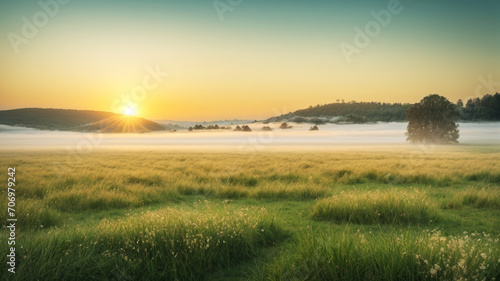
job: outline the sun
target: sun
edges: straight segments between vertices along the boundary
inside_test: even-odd
[[[123,114],[128,116],[132,116],[136,114],[136,113],[135,109],[130,106],[128,106],[124,108]]]

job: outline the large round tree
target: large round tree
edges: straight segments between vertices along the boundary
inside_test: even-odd
[[[444,97],[434,94],[423,98],[420,102],[413,105],[407,110],[406,115],[409,122],[407,129],[407,141],[414,143],[440,143],[442,144],[457,143],[459,136],[458,124],[455,123],[459,119],[459,115],[454,104]]]

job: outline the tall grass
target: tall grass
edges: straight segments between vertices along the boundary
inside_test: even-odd
[[[433,175],[417,173],[416,172],[407,174],[398,172],[399,169],[394,171],[374,170],[359,169],[353,170],[348,170],[342,169],[341,170],[327,171],[323,175],[333,180],[337,183],[344,184],[355,184],[371,182],[387,184],[424,184],[445,185],[449,185],[452,181],[450,177],[437,177]]]
[[[220,198],[268,198],[306,200],[327,196],[333,187],[371,183],[394,185],[420,184],[438,186],[456,184],[468,184],[472,181],[484,183],[497,183],[500,176],[500,166],[496,165],[500,153],[483,153],[436,151],[423,153],[402,149],[393,151],[336,151],[332,153],[319,152],[287,153],[273,152],[259,153],[250,158],[238,153],[226,152],[222,154],[197,152],[193,154],[186,152],[157,151],[153,153],[96,151],[74,158],[63,152],[2,152],[4,156],[0,161],[5,167],[22,163],[17,176],[19,189],[18,200],[37,199],[59,211],[78,211],[98,208],[105,209],[132,207],[164,202],[177,202],[181,195],[203,195]]]
[[[443,203],[443,208],[448,209],[455,209],[460,208],[464,205],[471,206],[477,208],[481,208],[500,209],[500,189],[496,188],[468,188],[467,190],[460,192],[455,193],[452,199],[448,201]]]
[[[414,154],[413,149],[356,151],[259,152],[251,157],[240,153],[184,152],[177,151],[129,152],[95,151],[75,158],[62,151],[2,152],[0,163],[5,167],[16,166],[16,206],[18,222],[17,273],[9,277],[19,280],[197,280],[213,277],[211,273],[259,255],[264,247],[278,243],[286,236],[284,228],[296,231],[297,242],[276,250],[276,260],[259,275],[263,279],[372,279],[405,280],[479,278],[498,278],[498,267],[489,258],[498,258],[497,238],[474,234],[451,237],[430,233],[417,234],[413,231],[438,218],[448,233],[457,233],[477,227],[498,233],[493,226],[498,220],[498,176],[500,172],[498,148],[481,148],[486,154],[459,146],[450,151],[446,148]],[[384,228],[395,227],[384,236],[338,232],[339,226],[318,220],[375,224],[388,224]],[[202,197],[210,200],[254,198],[259,200],[227,200],[228,205],[192,203]],[[441,207],[456,208],[466,205],[479,208],[469,215],[466,211],[436,210],[434,203],[442,203]],[[268,206],[279,213],[279,227],[271,215],[247,205]],[[300,233],[307,225],[321,229],[307,237]],[[484,190],[478,189],[462,190],[473,182],[475,186],[492,186]],[[138,207],[156,204],[145,209],[158,210],[140,214]],[[0,189],[1,203],[6,206],[6,189]],[[126,213],[134,214],[116,220],[100,218],[108,216],[113,218]],[[306,214],[315,199],[319,199],[313,209],[312,217]],[[400,227],[411,230],[398,237]],[[3,225],[7,214],[0,212]],[[375,187],[384,191],[365,191]],[[7,243],[0,247],[6,251]]]
[[[229,206],[200,202],[191,210],[180,210],[169,208],[111,221],[105,219],[96,225],[85,225],[74,229],[62,228],[56,229],[23,239],[22,248],[18,248],[19,264],[14,280],[111,280],[200,280],[206,278],[208,274],[219,269],[228,267],[240,261],[251,258],[263,247],[274,245],[287,235],[264,209],[252,208],[236,208]]]
[[[310,233],[303,235],[282,255],[265,265],[253,275],[255,280],[407,280],[498,280],[500,276],[500,245],[498,236],[493,237],[488,234],[473,233],[454,236],[444,236],[438,231],[426,231],[419,233],[405,231],[400,234],[394,233],[373,235],[360,232],[354,234],[350,230],[339,234],[324,234]]]
[[[21,229],[25,231],[30,231],[39,229],[48,228],[59,225],[63,224],[62,218],[62,214],[58,211],[51,208],[46,204],[40,200],[32,199],[25,199],[21,200],[17,200],[17,204],[15,208],[16,212],[15,218],[17,219],[16,225]],[[2,227],[6,226],[8,212],[7,211],[3,212],[0,212],[0,218]]]
[[[280,183],[282,184],[269,184],[253,189],[250,194],[251,197],[259,198],[263,199],[264,198],[288,199],[299,200],[304,200],[320,198],[326,196],[331,190],[328,186],[311,184],[297,183],[286,184]]]
[[[278,199],[307,200],[314,199],[326,196],[331,190],[328,186],[317,185],[313,185],[302,183],[293,183],[289,184],[279,183],[264,183],[252,188],[238,185],[223,185],[219,184],[211,185],[206,184],[204,185],[183,184],[177,185],[176,189],[180,194],[189,195],[194,195],[198,194],[213,198],[222,198],[237,199],[241,198]]]
[[[175,202],[179,200],[179,195],[176,190],[159,188],[153,189],[145,189],[141,186],[136,186],[134,190],[129,192],[125,190],[116,190],[88,189],[81,189],[77,188],[65,191],[51,193],[46,199],[49,205],[61,211],[75,211],[90,210],[107,209],[142,206],[162,202]]]
[[[465,175],[465,179],[469,181],[482,181],[494,183],[499,184],[500,182],[500,173],[495,173],[484,171],[479,172],[468,173]]]
[[[424,192],[417,190],[401,190],[394,189],[382,191],[379,190],[363,192],[357,191],[343,192],[330,198],[319,200],[313,210],[313,218],[320,220],[330,220],[340,222],[363,223],[380,223],[389,224],[394,223],[413,224],[424,223],[437,219],[437,214],[435,208],[429,201]]]

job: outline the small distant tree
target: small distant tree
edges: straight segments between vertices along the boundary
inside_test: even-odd
[[[240,131],[243,129],[238,125],[237,125],[234,130],[235,131]]]
[[[319,129],[317,125],[313,125],[315,126],[310,127],[309,131],[312,131],[319,130]]]
[[[247,125],[243,125],[242,127],[242,131],[248,132],[252,131],[250,127]]]
[[[197,124],[198,125],[196,125],[192,128],[195,130],[202,130],[207,129],[202,125]]]
[[[263,126],[262,129],[264,131],[272,131],[272,128],[268,126]]]
[[[282,129],[289,129],[293,127],[291,126],[289,126],[286,122],[282,122],[284,123],[281,123],[279,128]]]
[[[193,131],[193,129],[194,128],[190,127],[189,126],[188,131]]]
[[[219,129],[219,127],[216,123],[215,125],[209,125],[205,128],[211,130],[215,129]]]
[[[414,143],[438,143],[443,144],[456,143],[458,142],[459,134],[458,125],[454,122],[459,119],[459,115],[454,104],[444,97],[434,94],[423,98],[420,102],[413,105],[408,109],[406,115],[409,122],[407,128],[407,141]]]

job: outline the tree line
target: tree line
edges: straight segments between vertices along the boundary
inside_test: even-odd
[[[461,120],[480,121],[500,121],[500,93],[496,93],[493,95],[487,94],[480,98],[479,97],[468,99],[465,105],[461,99],[457,102],[456,106]]]
[[[395,121],[405,121],[406,117],[406,111],[412,104],[371,102],[358,102],[354,101],[344,102],[340,102],[321,105],[311,106],[309,108],[296,111],[282,116],[286,118],[285,116],[289,115],[288,117],[298,116],[305,117],[332,116],[344,116],[356,119],[357,118],[361,118],[365,121],[382,121],[386,122]]]
[[[268,122],[277,122],[285,120],[293,122],[304,122],[321,124],[321,120],[315,121],[314,117],[337,116],[345,117],[341,121],[357,123],[370,122],[399,122],[408,121],[406,114],[407,110],[413,105],[408,103],[392,103],[370,102],[362,102],[338,100],[334,103],[313,106],[278,116],[267,119]],[[493,95],[487,94],[480,98],[478,97],[467,100],[465,104],[461,99],[454,105],[459,115],[459,119],[465,121],[500,121],[500,94],[497,93]]]

